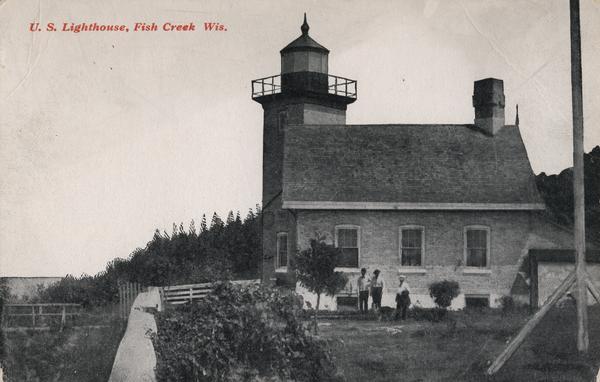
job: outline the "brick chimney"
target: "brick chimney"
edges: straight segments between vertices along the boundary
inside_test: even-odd
[[[504,111],[505,103],[505,98],[503,90],[503,80],[491,78],[487,78],[474,82],[473,105],[475,109],[475,117],[474,124],[486,133],[493,136],[499,132],[505,125],[505,115]]]

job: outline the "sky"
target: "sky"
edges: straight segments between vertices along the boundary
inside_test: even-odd
[[[520,128],[534,172],[556,173],[572,165],[570,62],[568,0],[422,0],[351,0],[311,1],[153,0],[61,1],[3,0],[0,5],[0,276],[51,276],[96,274],[114,257],[126,258],[136,248],[146,246],[156,228],[170,232],[173,223],[199,222],[204,212],[209,220],[214,210],[224,218],[229,210],[239,210],[243,216],[261,200],[262,138],[262,108],[250,99],[250,80],[280,73],[280,49],[299,36],[303,12],[307,12],[311,36],[330,50],[329,73],[358,80],[358,100],[347,109],[348,124],[409,123],[472,123],[474,116],[471,99],[474,80],[490,77],[504,79],[507,124],[515,120],[515,104],[519,104]],[[581,0],[582,50],[584,89],[585,151],[600,144],[600,8],[599,0]],[[62,23],[126,24],[131,32],[62,32]],[[132,32],[135,22],[195,24],[196,31]],[[227,31],[204,32],[204,22],[220,22]],[[41,32],[30,32],[30,23],[40,22]],[[51,21],[60,31],[44,30]]]

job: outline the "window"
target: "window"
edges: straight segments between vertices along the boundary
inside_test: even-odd
[[[402,266],[421,266],[423,263],[424,241],[424,228],[420,226],[405,226],[400,228],[400,257]]]
[[[340,226],[336,228],[336,246],[341,249],[342,255],[338,263],[338,267],[357,268],[359,267],[359,228],[355,226]]]
[[[277,234],[277,244],[276,265],[275,263],[276,268],[286,268],[288,264],[288,236],[287,232],[281,232]]]
[[[278,115],[278,127],[279,131],[283,131],[285,128],[287,124],[287,111],[280,111]]]
[[[480,308],[489,307],[489,296],[485,295],[466,295],[465,298],[465,304],[466,308]]]
[[[472,267],[487,268],[489,260],[490,242],[489,238],[490,232],[489,227],[480,226],[470,226],[465,228],[465,263],[467,267]]]

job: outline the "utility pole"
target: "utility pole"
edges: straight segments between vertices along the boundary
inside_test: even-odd
[[[572,103],[573,127],[573,161],[574,217],[574,244],[576,260],[576,267],[553,293],[539,311],[532,317],[515,337],[511,340],[503,351],[492,363],[486,371],[487,375],[493,375],[508,361],[531,332],[544,316],[575,283],[577,306],[577,347],[579,352],[587,353],[589,346],[587,305],[587,289],[600,305],[600,290],[592,281],[585,269],[585,219],[584,196],[584,148],[582,90],[581,43],[580,23],[579,0],[570,0],[571,63]]]
[[[579,0],[570,0],[571,63],[572,107],[573,129],[573,176],[574,198],[574,245],[576,258],[577,320],[578,327],[577,346],[579,352],[587,352],[589,347],[587,307],[587,278],[585,268],[585,215],[584,192],[584,149],[582,89],[581,43],[580,20]]]

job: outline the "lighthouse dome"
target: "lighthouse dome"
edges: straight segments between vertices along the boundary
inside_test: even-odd
[[[310,37],[308,33],[310,28],[307,22],[306,14],[304,14],[304,21],[301,27],[302,35],[290,43],[280,51],[281,55],[281,74],[299,72],[313,72],[326,74],[328,71],[328,58],[329,50]]]

